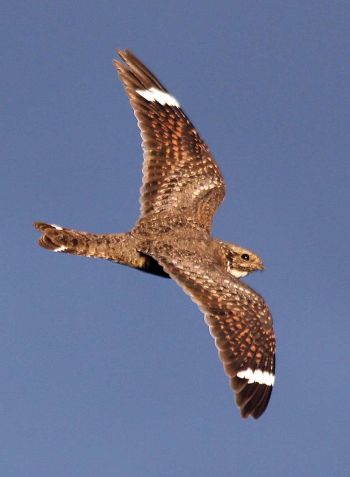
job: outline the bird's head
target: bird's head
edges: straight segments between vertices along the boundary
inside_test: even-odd
[[[252,272],[258,270],[263,270],[264,266],[261,258],[251,251],[236,245],[224,242],[219,242],[222,248],[226,259],[227,267],[227,271],[231,274],[237,278],[243,277]]]

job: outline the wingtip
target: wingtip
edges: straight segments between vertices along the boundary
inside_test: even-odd
[[[231,385],[235,392],[236,404],[238,406],[242,418],[246,419],[250,417],[256,420],[262,416],[268,405],[272,391],[272,386],[265,385],[258,383],[252,383],[250,384],[245,380],[235,377],[230,379]]]
[[[115,50],[118,56],[124,61],[126,61],[128,56],[134,56],[130,50],[128,49],[120,49],[118,48]]]
[[[35,229],[41,232],[43,232],[48,226],[48,224],[41,222],[33,222],[33,224],[32,224]]]
[[[112,60],[112,64],[117,71],[122,65],[121,62],[114,58]]]
[[[130,54],[130,50],[126,49],[124,50],[117,48],[115,50],[119,58],[113,58],[112,63],[115,68],[117,71],[118,72],[122,72],[123,68],[125,68],[125,63],[127,63],[127,59],[129,54]]]

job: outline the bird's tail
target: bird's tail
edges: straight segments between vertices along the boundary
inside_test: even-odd
[[[153,274],[168,277],[160,265],[152,258],[139,252],[135,238],[130,233],[110,234],[95,234],[62,227],[54,224],[48,224],[41,222],[35,222],[34,226],[42,235],[38,242],[40,246],[49,250],[56,252],[106,259]]]
[[[40,222],[35,222],[34,227],[43,234],[42,235],[38,242],[41,247],[57,252],[101,258],[110,258],[110,251],[107,249],[105,241],[101,240],[104,236],[90,233],[77,231],[72,229],[65,228],[54,224],[48,224]]]

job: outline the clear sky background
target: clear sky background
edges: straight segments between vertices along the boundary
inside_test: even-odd
[[[222,477],[285,476],[341,476],[350,475],[349,354],[350,319],[349,314],[349,162],[350,4],[342,1],[214,1],[132,1],[2,2],[1,15],[0,212],[1,216],[0,427],[0,475],[6,477],[183,476]],[[252,249],[263,257],[267,269],[246,280],[265,297],[273,313],[278,341],[277,381],[268,410],[259,421],[241,419],[215,348],[199,310],[173,281],[150,276],[107,262],[50,253],[36,246],[38,235],[31,225],[35,219],[96,232],[128,231],[137,218],[142,159],[139,133],[129,103],[112,65],[115,47],[131,49],[153,70],[182,105],[207,142],[225,176],[228,194],[214,222],[214,235]]]

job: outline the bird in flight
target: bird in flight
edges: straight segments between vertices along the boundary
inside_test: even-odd
[[[212,237],[211,233],[213,216],[225,197],[225,184],[219,168],[205,143],[177,101],[145,65],[128,50],[117,50],[120,59],[113,62],[127,93],[141,132],[143,152],[143,180],[140,199],[141,214],[131,232],[114,234],[97,234],[79,231],[52,224],[37,222],[33,226],[42,233],[38,245],[55,252],[105,259],[156,275],[173,278],[192,299],[202,311],[235,394],[237,404],[243,417],[259,418],[267,407],[275,380],[275,339],[271,314],[263,298],[240,279],[252,271],[264,269],[262,261],[253,251]]]

